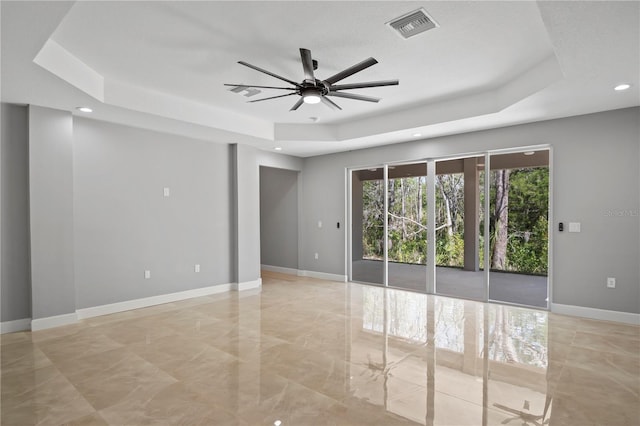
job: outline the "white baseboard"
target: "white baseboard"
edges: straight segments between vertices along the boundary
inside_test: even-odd
[[[31,329],[31,318],[26,318],[22,319],[2,322],[0,324],[0,334],[10,333],[14,332],[27,331]]]
[[[308,277],[326,280],[333,281],[343,282],[347,282],[347,276],[345,275],[333,274],[321,272],[312,271],[298,270],[298,276]]]
[[[261,269],[268,271],[281,273],[298,276],[304,277],[308,277],[332,281],[347,282],[347,276],[345,275],[334,274],[312,271],[301,270],[290,268],[276,266],[270,265],[261,265]]]
[[[72,324],[78,322],[78,317],[76,313],[72,313],[42,318],[31,319],[31,330],[34,331],[42,330],[55,327]]]
[[[270,265],[261,265],[261,269],[272,272],[276,272],[281,273],[297,276],[299,275],[299,271],[298,269],[282,267]]]
[[[218,285],[172,293],[154,296],[138,299],[131,300],[93,307],[80,309],[76,311],[79,319],[83,319],[137,309],[193,298],[215,294],[229,292],[234,285],[230,284],[222,284]]]
[[[228,292],[233,290],[238,291],[242,291],[261,288],[262,280],[259,278],[256,280],[246,282],[227,284],[223,284],[178,292],[148,297],[92,307],[79,309],[74,313],[67,314],[44,318],[32,319],[28,318],[19,320],[3,322],[1,323],[0,333],[5,333],[28,330],[36,331],[74,323],[79,320],[158,305],[168,303],[199,297]]]
[[[600,320],[611,321],[636,325],[640,325],[640,314],[624,312],[605,310],[594,308],[552,303],[551,306],[551,312],[559,314],[581,317]]]
[[[260,277],[256,280],[246,282],[242,282],[233,284],[233,289],[237,291],[242,291],[254,289],[261,288],[262,284],[262,281]]]

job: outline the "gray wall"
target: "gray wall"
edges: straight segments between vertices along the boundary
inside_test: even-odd
[[[2,306],[0,322],[31,318],[31,289],[29,233],[29,164],[28,111],[27,107],[11,105],[2,103],[1,114],[2,131],[0,140],[1,148],[1,198],[0,202],[1,212],[1,278],[0,297]]]
[[[303,160],[299,158],[256,149],[245,145],[232,145],[235,183],[234,187],[236,220],[235,239],[236,266],[235,275],[239,283],[251,282],[257,280],[260,276],[260,186],[259,167],[261,166],[300,171],[304,165]],[[303,213],[303,209],[298,208],[299,219]],[[298,245],[301,245],[302,237],[298,241]]]
[[[299,172],[268,167],[260,167],[260,227],[261,261],[262,265],[269,265],[294,269],[298,269],[298,176]]]
[[[235,275],[238,283],[248,283],[260,278],[260,246],[259,191],[259,167],[257,150],[249,146],[236,144],[231,147],[235,150],[235,185],[234,189],[236,220],[235,240],[236,250],[236,262]]]
[[[315,157],[305,159],[305,165],[302,175],[301,203],[305,212],[300,222],[300,231],[303,235],[303,242],[300,246],[300,260],[299,269],[332,274],[346,275],[345,262],[345,242],[346,236],[345,215],[346,201],[345,197],[346,179],[345,168],[349,164],[359,164],[360,158],[352,153],[339,154]],[[319,220],[324,224],[322,228],[317,227]],[[340,230],[335,226],[338,221],[341,225]],[[318,259],[315,259],[314,253],[318,253]]]
[[[232,282],[233,277],[231,188],[229,154],[229,146],[76,117],[74,121],[75,267],[78,309]],[[144,270],[151,270],[151,279],[144,279]],[[169,187],[170,197],[164,197],[162,190]],[[195,263],[200,265],[200,273],[194,273]]]
[[[74,312],[75,309],[224,283],[253,281],[259,277],[260,253],[260,166],[298,171],[298,269],[345,275],[345,168],[399,161],[441,157],[496,149],[545,144],[553,146],[554,222],[581,221],[581,234],[554,233],[553,302],[557,303],[636,313],[640,312],[640,235],[639,108],[634,108],[305,159],[285,156],[244,146],[218,144],[79,118],[73,119],[70,113],[35,107],[29,107],[29,168],[24,163],[25,150],[16,151],[6,142],[25,138],[24,108],[21,121],[6,118],[13,108],[4,107],[2,142],[2,261],[3,322],[28,316],[28,289],[9,280],[7,244],[20,241],[23,254],[17,265],[24,283],[29,255],[24,222],[20,231],[7,233],[8,221],[19,223],[8,211],[18,207],[31,213],[31,270],[33,319]],[[24,197],[25,171],[29,169],[30,205]],[[617,277],[617,289],[605,288],[606,276]],[[22,155],[23,168],[7,166],[8,162]],[[152,270],[152,279],[144,280],[143,270]],[[171,197],[163,197],[163,187],[170,187]],[[202,266],[199,274],[192,272],[195,262]]]
[[[260,276],[259,165],[301,171],[303,159],[247,147],[192,139],[72,116],[69,112],[37,107],[19,107],[2,104],[2,111],[2,265],[2,322],[32,317],[36,319],[71,313],[78,309],[220,284],[256,281]],[[171,189],[169,198],[162,195],[165,187]],[[143,278],[146,269],[151,270],[151,279]],[[194,264],[199,264],[201,272],[195,273]]]
[[[553,302],[557,303],[625,312],[640,313],[640,272],[638,268],[640,231],[640,175],[638,163],[640,146],[639,107],[431,139],[306,159],[303,174],[302,204],[308,213],[301,223],[304,244],[300,245],[302,269],[335,274],[346,275],[344,260],[345,232],[334,227],[316,228],[318,219],[326,223],[342,221],[345,213],[345,168],[380,164],[385,162],[444,157],[489,150],[548,144],[553,147],[553,177],[554,181],[553,212],[554,217]],[[582,223],[582,233],[557,232],[558,221]],[[617,289],[607,289],[605,283],[608,276],[617,277]],[[312,257],[316,251],[320,255],[318,261]]]
[[[52,109],[29,106],[29,161],[31,257],[32,309],[32,318],[37,319],[66,314],[75,313],[76,307],[74,280],[74,247],[73,234],[74,230],[73,201],[74,192],[73,181],[73,126],[71,113]]]

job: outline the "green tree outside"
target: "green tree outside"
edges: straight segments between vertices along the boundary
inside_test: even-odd
[[[508,217],[505,261],[501,270],[512,272],[546,275],[548,271],[548,197],[549,167],[510,169],[508,175]],[[420,176],[390,179],[388,184],[389,204],[388,228],[389,232],[389,261],[417,264],[426,264],[427,210],[426,177]],[[464,262],[464,175],[460,174],[440,174],[436,178],[436,266],[462,267]],[[363,181],[363,250],[365,259],[382,260],[384,245],[384,186],[381,180]],[[491,248],[495,246],[496,230],[495,211],[489,215]],[[484,264],[484,242],[483,227],[480,225],[480,265]],[[480,190],[480,224],[484,219],[484,193]],[[495,183],[490,188],[490,204],[495,207],[496,199]],[[484,185],[484,173],[480,173],[480,186]],[[496,171],[492,171],[492,183],[495,178]]]

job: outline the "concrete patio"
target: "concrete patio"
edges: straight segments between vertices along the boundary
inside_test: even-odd
[[[490,300],[544,308],[547,308],[547,277],[530,275],[499,272],[490,272]],[[437,294],[476,300],[484,300],[484,272],[465,271],[461,269],[449,267],[436,267],[436,290]],[[389,286],[422,292],[426,292],[426,265],[419,265],[389,262]],[[372,260],[353,261],[352,271],[353,281],[378,285],[382,285],[383,267],[383,262]]]

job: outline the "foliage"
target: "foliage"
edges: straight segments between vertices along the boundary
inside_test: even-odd
[[[548,270],[547,264],[548,246],[548,193],[549,175],[547,167],[511,169],[509,176],[507,242],[505,270],[533,274],[546,274]],[[427,189],[425,176],[388,179],[388,204],[389,214],[387,221],[389,236],[389,261],[419,264],[426,264]],[[436,175],[435,212],[436,234],[436,262],[438,266],[464,266],[464,174],[458,173]],[[382,180],[368,180],[363,182],[363,258],[382,260],[384,247],[384,185]],[[480,265],[483,265],[483,247],[485,239],[482,224],[485,218],[483,191],[480,191]],[[490,222],[489,243],[493,249],[496,230],[494,212],[487,216]],[[496,202],[496,189],[492,183],[490,190],[490,205],[494,206]],[[484,173],[480,172],[480,189],[484,184]]]
[[[527,239],[516,234],[512,234],[515,238],[510,238],[508,243],[507,260],[507,269],[513,271],[534,274],[546,275],[548,271],[547,265],[548,247],[548,222],[546,216],[540,216],[532,231],[529,234]]]
[[[456,233],[451,236],[445,234],[436,239],[436,264],[439,266],[451,266],[462,267],[464,264],[464,244],[463,235],[459,233]]]

